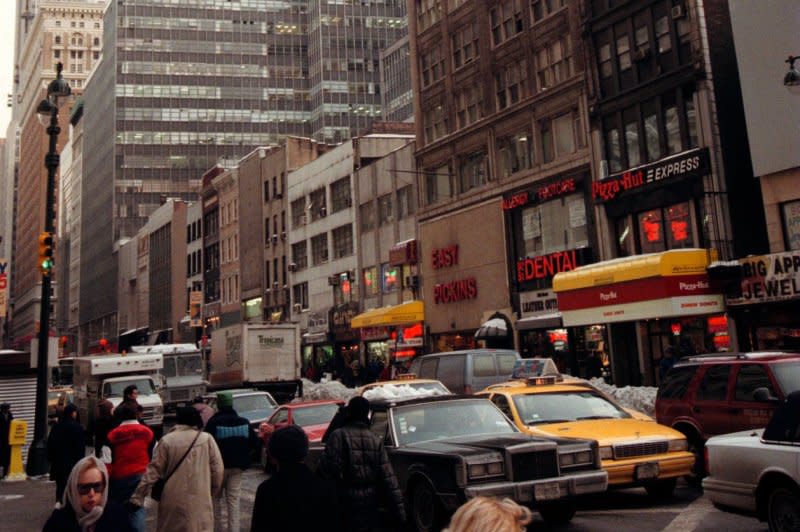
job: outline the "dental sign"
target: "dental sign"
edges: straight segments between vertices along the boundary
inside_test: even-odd
[[[742,267],[741,298],[726,298],[727,305],[739,305],[789,300],[800,298],[800,251],[795,251],[750,257],[738,260]]]
[[[641,189],[653,183],[692,176],[700,176],[708,174],[710,170],[709,161],[709,153],[707,148],[686,151],[650,164],[640,166],[592,183],[592,196],[596,202],[603,202],[613,200],[621,193]]]

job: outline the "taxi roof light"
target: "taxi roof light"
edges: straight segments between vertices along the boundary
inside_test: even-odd
[[[533,358],[529,359],[518,359],[515,363],[511,378],[513,380],[521,380],[531,384],[553,384],[559,380],[563,379],[554,361],[550,358]],[[536,378],[553,377],[553,382],[533,382]]]
[[[563,378],[559,379],[560,375],[559,376],[553,375],[546,375],[548,376],[528,377],[526,380],[527,384],[531,386],[550,385],[556,384],[559,380],[563,380]]]
[[[396,375],[395,380],[412,380],[417,379],[417,375],[414,373],[406,373],[404,374]]]

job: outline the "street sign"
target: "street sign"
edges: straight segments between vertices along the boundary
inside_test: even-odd
[[[202,315],[203,291],[190,291],[189,304],[190,327],[202,327]]]
[[[8,277],[9,273],[8,260],[0,258],[0,318],[5,318],[7,311],[8,290],[9,279]]]

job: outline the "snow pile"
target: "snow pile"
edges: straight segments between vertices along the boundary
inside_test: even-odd
[[[608,384],[601,378],[593,378],[589,380],[593,386],[617,400],[622,406],[642,412],[652,417],[656,416],[654,407],[657,390],[657,387],[637,386],[626,386],[621,388]]]
[[[338,400],[347,401],[356,394],[356,389],[347,387],[338,381],[326,381],[324,378],[321,382],[316,383],[306,379],[302,379],[303,393],[302,401],[319,400]]]
[[[434,388],[415,387],[405,384],[400,385],[390,384],[378,386],[367,390],[363,395],[367,400],[391,400],[405,398],[413,398],[428,397],[442,395],[449,395],[442,391]]]

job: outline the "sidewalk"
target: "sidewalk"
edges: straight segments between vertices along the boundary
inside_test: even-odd
[[[55,482],[47,480],[46,474],[43,478],[12,482],[6,481],[0,482],[0,505],[2,516],[0,520],[0,532],[28,532],[41,530],[54,508],[55,500]]]

